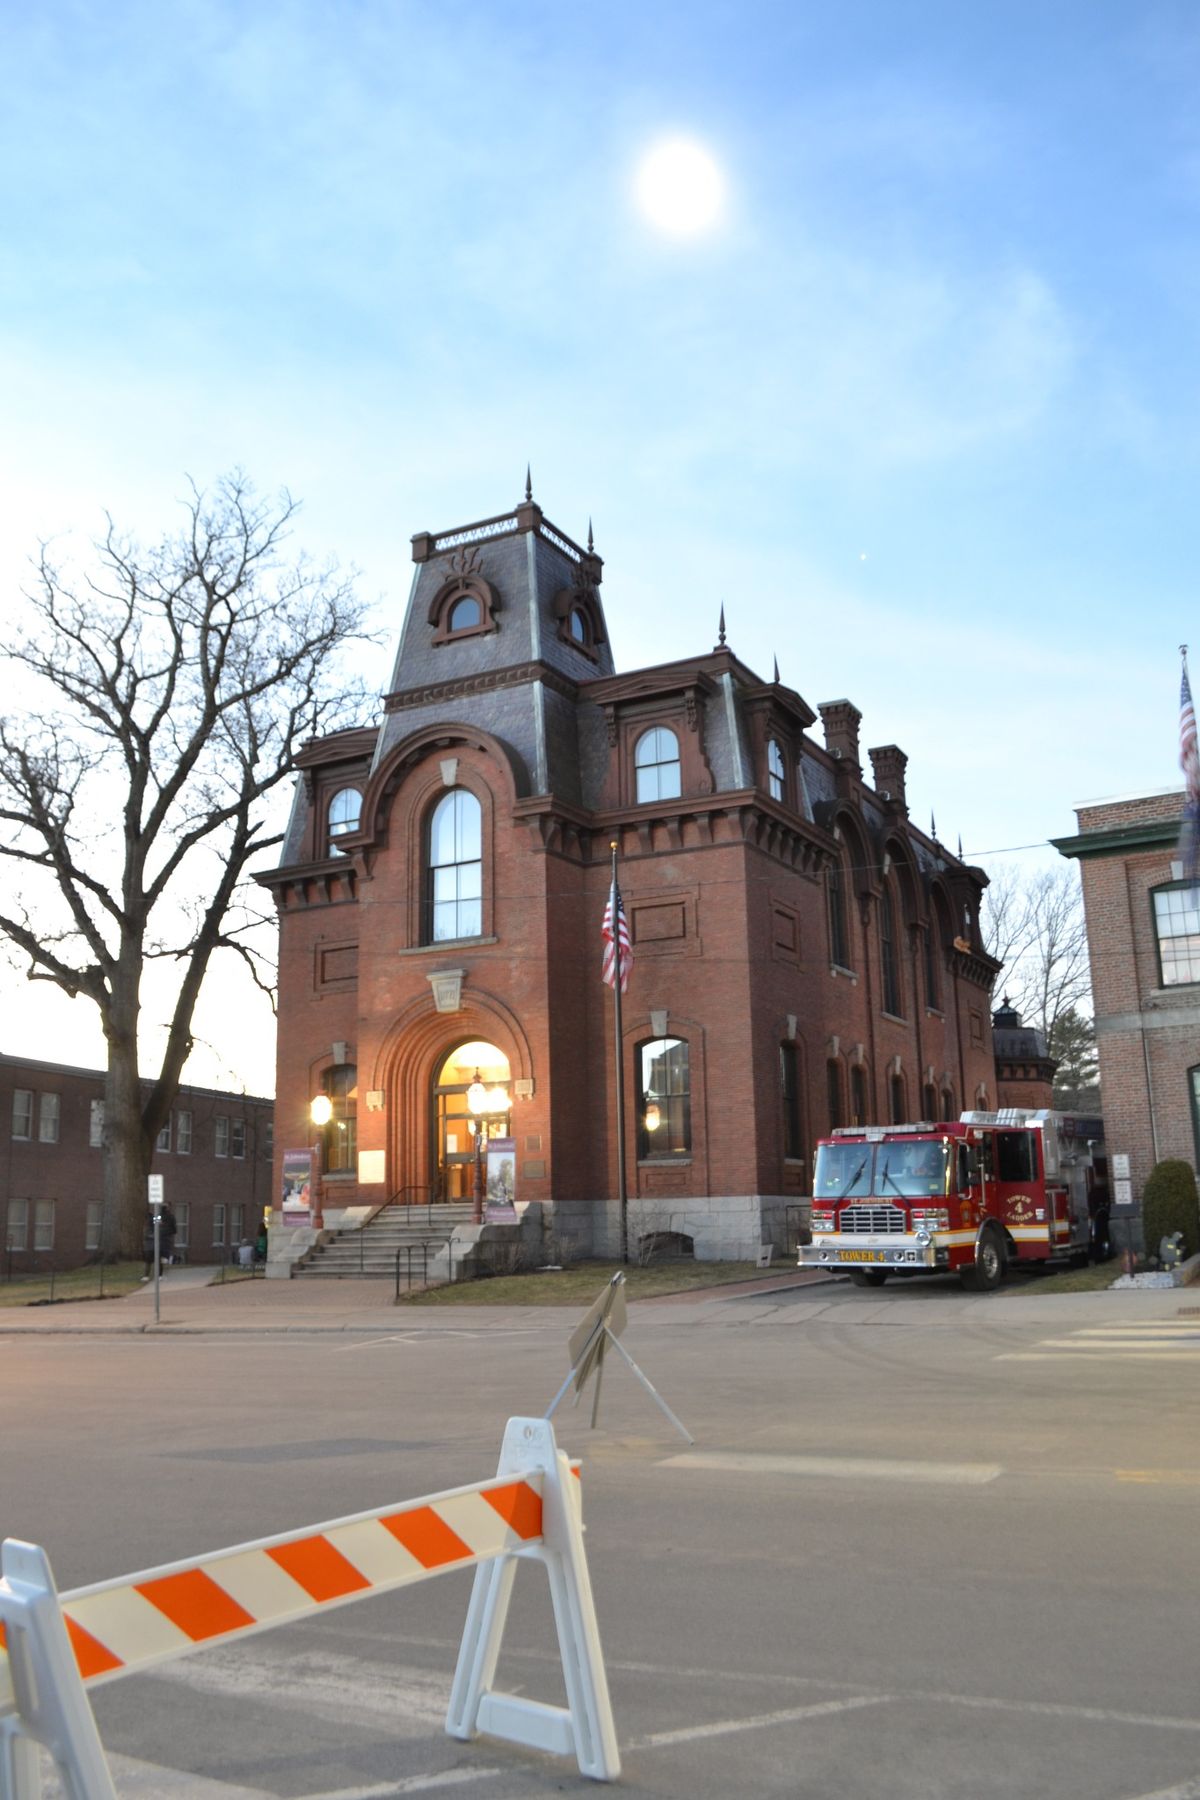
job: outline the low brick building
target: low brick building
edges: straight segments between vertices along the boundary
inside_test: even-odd
[[[104,1075],[99,1071],[0,1054],[0,1119],[6,1123],[0,1208],[5,1228],[5,1274],[78,1266],[110,1253],[114,1233],[104,1213],[102,1151]],[[165,1178],[164,1192],[178,1222],[177,1253],[194,1262],[219,1262],[243,1236],[254,1237],[271,1193],[273,1100],[185,1085],[178,1093],[169,1122],[161,1132],[152,1167]]]
[[[1062,855],[1079,861],[1088,939],[1105,1129],[1110,1158],[1129,1157],[1128,1207],[1136,1208],[1147,1176],[1156,1162],[1169,1157],[1200,1163],[1200,889],[1185,879],[1177,848],[1183,812],[1182,790],[1090,804],[1077,808],[1078,834],[1054,841]],[[1113,1161],[1115,1217],[1122,1217],[1121,1168]]]
[[[529,495],[512,513],[413,541],[415,576],[380,724],[308,745],[281,866],[260,879],[275,892],[280,921],[277,1189],[286,1152],[309,1145],[308,1100],[323,1089],[334,1106],[324,1139],[326,1217],[346,1206],[469,1198],[473,1141],[465,1095],[478,1069],[512,1135],[518,1201],[540,1201],[563,1253],[616,1248],[618,1179],[611,991],[601,983],[601,929],[614,842],[636,962],[624,1003],[622,1055],[630,1231],[682,1230],[702,1256],[751,1253],[763,1239],[781,1239],[787,1207],[807,1193],[813,1141],[835,1124],[950,1115],[996,1102],[989,995],[997,967],[982,948],[977,912],[986,878],[916,827],[907,814],[904,752],[892,743],[861,752],[859,711],[844,698],[814,709],[777,675],[766,681],[738,659],[721,624],[716,645],[659,666],[616,671],[600,596],[602,559],[551,525]]]

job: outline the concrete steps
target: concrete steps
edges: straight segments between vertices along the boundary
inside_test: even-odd
[[[296,1268],[298,1278],[369,1278],[394,1277],[399,1249],[401,1283],[407,1286],[410,1261],[413,1285],[421,1285],[422,1278],[447,1279],[444,1245],[458,1227],[471,1224],[471,1204],[444,1204],[431,1207],[386,1206],[363,1230],[337,1231]],[[421,1245],[427,1246],[424,1262]]]

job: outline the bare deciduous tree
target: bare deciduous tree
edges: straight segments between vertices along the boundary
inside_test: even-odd
[[[191,488],[181,529],[146,550],[109,527],[82,575],[62,569],[42,546],[30,629],[7,654],[34,682],[27,710],[0,720],[0,854],[22,870],[21,896],[0,917],[0,930],[22,955],[29,977],[91,1000],[98,1007],[107,1047],[105,1095],[105,1212],[124,1254],[139,1253],[148,1168],[157,1134],[169,1115],[190,1049],[193,1011],[214,954],[230,949],[246,959],[263,985],[238,898],[247,865],[280,838],[269,803],[304,740],[361,718],[365,695],[338,670],[338,651],[363,635],[363,615],[349,579],[284,551],[297,506],[286,493],[267,503],[236,473],[207,493]],[[145,1095],[139,1084],[138,1038],[146,966],[154,959],[174,960],[179,970],[162,1059]]]
[[[1048,1044],[1053,1040],[1059,1019],[1070,1010],[1090,1011],[1090,973],[1085,922],[1077,874],[1073,867],[1039,871],[1025,878],[1009,864],[989,871],[992,880],[984,896],[981,921],[987,951],[1005,965],[997,988],[1009,998],[1026,1024],[1042,1031]]]

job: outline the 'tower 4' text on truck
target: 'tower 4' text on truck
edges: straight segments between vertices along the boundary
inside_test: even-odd
[[[811,1216],[812,1243],[800,1247],[799,1265],[849,1273],[859,1286],[880,1286],[890,1277],[956,1270],[967,1285],[984,1292],[1000,1284],[1010,1263],[1088,1258],[1092,1212],[1108,1198],[1101,1121],[1050,1112],[1013,1109],[996,1113],[967,1112],[954,1122],[839,1129],[818,1144]]]

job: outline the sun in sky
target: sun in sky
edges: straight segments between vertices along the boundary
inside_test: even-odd
[[[696,236],[715,227],[724,207],[726,183],[720,167],[707,149],[692,138],[672,135],[652,145],[638,164],[634,189],[640,210],[656,227],[675,236]]]

